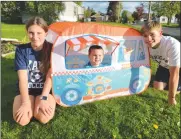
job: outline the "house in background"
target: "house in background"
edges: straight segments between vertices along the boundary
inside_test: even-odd
[[[97,13],[91,16],[91,21],[101,22],[104,21],[108,21],[108,15],[100,13]]]
[[[73,2],[63,2],[65,6],[65,10],[64,11],[59,13],[58,16],[57,22],[58,21],[71,21],[75,22],[82,19],[84,16],[84,7],[82,7]],[[31,16],[32,16],[31,14],[23,13],[22,14],[22,23],[26,23]]]
[[[156,20],[157,21],[161,23],[167,23],[168,22],[168,18],[165,16],[160,16],[162,17],[157,17]],[[173,23],[177,24],[178,23],[178,19],[174,16],[172,16],[171,23]]]
[[[57,21],[71,21],[75,22],[82,19],[84,16],[84,8],[80,6],[73,2],[63,2],[65,6],[65,10],[64,11],[59,13],[59,20]]]
[[[148,20],[148,13],[143,13],[141,16],[140,21],[142,22]]]
[[[154,20],[155,20],[161,23],[167,23],[168,22],[168,18],[165,16],[156,17],[152,17],[152,16],[151,14],[151,19]],[[143,13],[143,15],[141,17],[140,21],[143,22],[148,20],[148,13]],[[178,19],[174,16],[176,15],[172,16],[171,23],[173,23],[177,24],[178,23]]]

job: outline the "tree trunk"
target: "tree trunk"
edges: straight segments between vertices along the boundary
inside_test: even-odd
[[[167,25],[170,25],[171,18],[170,17],[166,17],[168,18]]]
[[[151,1],[149,1],[149,8],[148,17],[148,21],[152,20],[151,19]]]
[[[34,5],[36,14],[38,14],[39,13],[38,8],[38,4],[39,2],[38,1],[34,1]]]
[[[20,11],[22,12],[23,11],[24,12],[25,11],[25,7],[26,7],[25,1],[21,1],[20,4]]]

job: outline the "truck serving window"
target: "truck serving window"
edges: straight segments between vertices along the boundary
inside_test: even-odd
[[[104,51],[104,58],[102,64],[103,65],[111,65],[111,55],[116,48],[119,44],[119,43],[110,38],[96,35],[83,35],[85,36],[81,36],[74,38],[72,38],[66,41],[65,44],[65,51],[66,49],[65,58],[66,68],[69,69],[80,69],[85,68],[85,65],[89,62],[88,53],[90,46],[94,45],[98,45],[102,47]]]

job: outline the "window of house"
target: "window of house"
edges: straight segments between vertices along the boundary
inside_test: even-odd
[[[75,17],[78,13],[78,7],[74,6],[74,15]]]

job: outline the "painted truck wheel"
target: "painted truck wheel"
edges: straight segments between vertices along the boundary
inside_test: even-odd
[[[136,78],[135,79],[131,81],[130,89],[132,93],[136,93],[141,92],[144,88],[144,80],[141,78],[138,77]]]
[[[82,99],[82,95],[80,91],[78,89],[70,88],[68,89],[66,89],[61,96],[61,101],[65,104],[69,106],[75,105],[79,103]]]
[[[105,88],[103,84],[97,84],[97,85],[93,87],[93,90],[94,94],[100,94],[104,92],[105,90]]]

